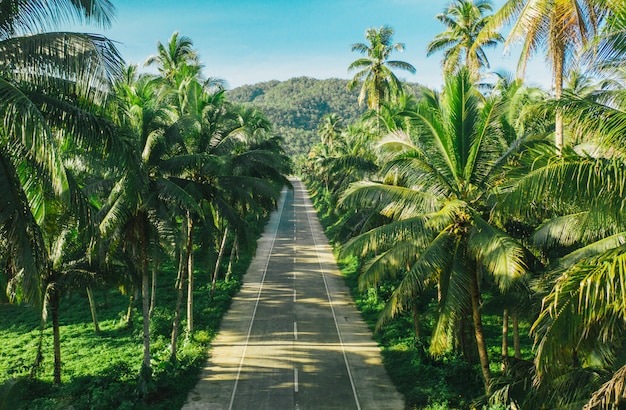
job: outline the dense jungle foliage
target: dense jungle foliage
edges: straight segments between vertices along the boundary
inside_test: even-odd
[[[488,0],[452,0],[437,18],[444,30],[428,44],[427,54],[442,53],[442,89],[404,84],[395,73],[417,69],[392,57],[404,48],[389,26],[367,28],[364,42],[351,45],[357,57],[349,67],[350,81],[302,78],[243,87],[226,92],[220,82],[206,79],[191,39],[177,32],[146,61],[154,75],[124,64],[113,41],[97,34],[57,32],[68,20],[109,26],[115,9],[108,0],[58,1],[0,1],[0,285],[7,290],[0,301],[0,407],[13,409],[92,408],[175,408],[181,406],[254,250],[256,239],[292,172],[303,176],[356,299],[381,344],[388,372],[412,408],[559,409],[617,409],[626,406],[626,223],[623,210],[626,205],[626,41],[626,4],[612,0],[509,0],[497,11]],[[490,73],[485,48],[523,44],[517,76]],[[554,74],[550,91],[525,84],[525,61],[542,51]]]

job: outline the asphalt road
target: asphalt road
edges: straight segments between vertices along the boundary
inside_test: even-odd
[[[210,352],[211,356],[196,387],[191,391],[183,409],[404,409],[403,399],[391,383],[382,365],[379,350],[349,295],[304,186],[299,180],[293,179],[294,190],[286,190],[259,243],[257,253],[244,278],[244,284],[223,321],[222,326]]]

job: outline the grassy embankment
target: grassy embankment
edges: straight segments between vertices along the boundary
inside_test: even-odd
[[[35,376],[31,378],[41,332],[39,315],[31,306],[0,303],[0,409],[54,409],[70,407],[74,409],[179,409],[186,399],[189,390],[195,385],[199,371],[207,356],[208,348],[218,329],[222,317],[230,305],[232,296],[239,290],[242,278],[251,260],[251,252],[242,256],[235,266],[230,282],[218,281],[217,290],[213,298],[209,298],[212,267],[208,264],[197,265],[194,314],[195,332],[186,342],[183,331],[179,344],[178,362],[174,364],[169,361],[170,341],[176,296],[175,288],[176,270],[173,262],[164,264],[158,280],[157,303],[151,321],[151,349],[153,365],[153,383],[147,396],[140,395],[137,382],[142,356],[142,322],[140,300],[135,302],[130,326],[125,321],[129,298],[116,289],[104,288],[94,290],[101,333],[95,333],[85,290],[74,291],[62,299],[60,312],[62,363],[62,385],[53,386],[53,361],[52,330],[49,324],[44,327],[42,342],[43,361]]]

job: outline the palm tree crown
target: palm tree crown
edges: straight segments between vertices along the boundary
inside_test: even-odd
[[[484,15],[492,10],[491,2],[487,0],[454,0],[443,13],[435,17],[446,26],[446,31],[439,34],[428,44],[427,55],[444,50],[444,56],[442,62],[444,72],[449,73],[459,70],[464,63],[473,74],[477,75],[480,69],[484,67],[489,68],[489,63],[484,48],[496,46],[498,42],[505,41],[499,33],[492,32],[487,35],[483,34],[479,40],[479,35],[484,29],[486,24],[490,17]]]
[[[366,99],[369,109],[378,109],[382,102],[402,92],[402,84],[391,69],[399,69],[415,73],[416,69],[410,64],[404,61],[388,60],[393,51],[404,51],[404,43],[392,43],[394,31],[388,26],[377,28],[370,28],[366,30],[365,37],[369,44],[357,43],[352,45],[352,51],[356,51],[367,56],[355,61],[348,66],[348,71],[357,70],[353,78],[348,84],[348,89],[353,89],[361,81],[363,81],[358,100],[361,105]]]
[[[505,44],[506,49],[514,42],[522,42],[522,49],[518,65],[518,76],[524,76],[527,61],[544,46],[546,50],[546,56],[552,67],[554,86],[556,98],[560,98],[562,94],[565,74],[579,52],[597,32],[601,22],[610,11],[613,3],[601,0],[508,0],[505,4],[492,18],[487,25],[489,29],[501,27],[513,21],[513,25]],[[558,149],[563,145],[563,128],[562,117],[557,110],[555,129],[555,143]]]
[[[438,354],[449,348],[450,336],[471,305],[477,343],[487,391],[490,383],[490,372],[479,309],[480,299],[478,282],[480,275],[487,273],[504,289],[525,272],[524,248],[506,233],[493,218],[493,204],[490,200],[490,191],[498,184],[501,166],[509,152],[507,141],[499,124],[503,105],[498,99],[486,99],[478,93],[466,69],[448,78],[442,94],[426,89],[422,93],[424,97],[418,109],[411,115],[416,131],[412,136],[400,131],[387,138],[381,145],[388,154],[383,182],[362,182],[352,185],[346,192],[343,203],[363,209],[373,208],[390,221],[355,238],[347,245],[347,249],[371,258],[361,279],[364,285],[377,282],[390,272],[405,272],[402,281],[393,294],[385,311],[387,317],[412,304],[414,299],[423,289],[436,283],[439,291],[439,317],[431,341],[431,350]]]

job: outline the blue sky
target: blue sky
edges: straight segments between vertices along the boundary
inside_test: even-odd
[[[351,44],[365,41],[364,32],[369,27],[391,26],[395,30],[394,41],[403,43],[407,46],[403,53],[394,53],[393,58],[409,62],[418,69],[415,75],[398,71],[399,76],[408,81],[417,82],[436,88],[441,85],[441,55],[426,56],[426,46],[444,27],[433,17],[445,8],[448,0],[193,0],[112,0],[117,9],[117,16],[110,29],[104,30],[91,27],[86,30],[102,32],[119,43],[119,49],[128,63],[142,63],[150,55],[155,53],[157,41],[165,43],[175,31],[191,38],[204,66],[204,75],[222,78],[232,87],[275,79],[284,80],[298,76],[308,76],[316,78],[351,78],[346,67],[360,55],[350,50]],[[542,56],[536,56],[528,67],[527,79],[532,83],[548,87],[551,73],[546,70]],[[503,58],[503,47],[488,51],[492,69],[514,71],[518,55],[514,50]],[[503,4],[505,0],[494,0],[494,9]]]

